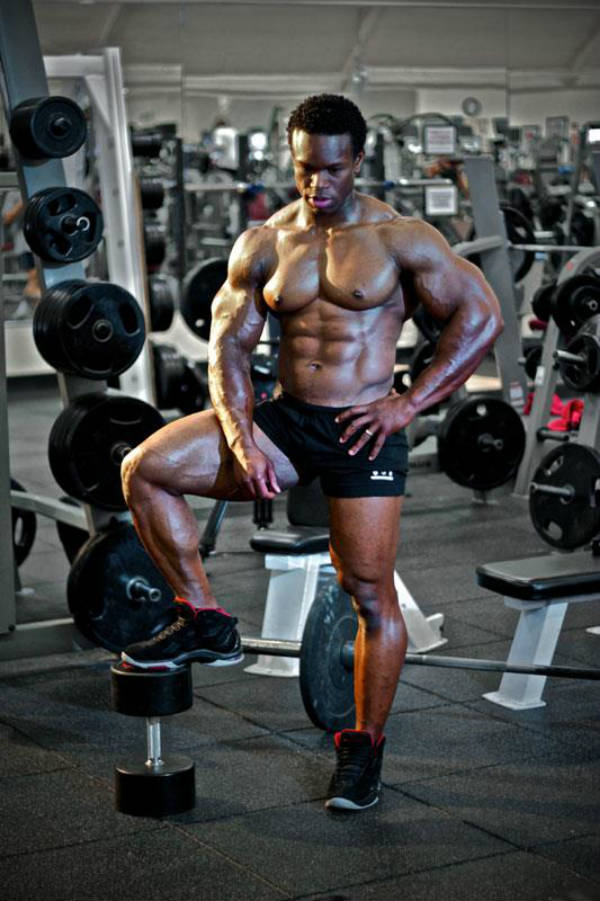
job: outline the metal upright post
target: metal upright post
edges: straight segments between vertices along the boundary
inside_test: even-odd
[[[6,633],[15,628],[16,616],[13,543],[8,538],[12,533],[12,517],[10,497],[10,484],[6,370],[4,332],[4,297],[3,280],[4,266],[3,255],[0,249],[0,319],[2,326],[0,334],[0,533],[7,538],[0,543],[0,633]],[[4,189],[14,185],[15,177],[13,172],[8,178],[3,173],[0,177],[0,209],[4,198]],[[0,248],[2,244],[2,224],[0,219]]]
[[[465,171],[468,179],[475,230],[478,238],[500,236],[503,240],[500,245],[481,254],[483,273],[499,299],[504,323],[504,330],[495,342],[494,353],[502,384],[503,398],[519,412],[523,411],[527,389],[527,381],[524,369],[518,362],[522,351],[513,274],[511,268],[505,224],[500,208],[492,157],[481,156],[465,158]]]

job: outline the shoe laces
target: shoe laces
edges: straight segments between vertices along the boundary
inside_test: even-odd
[[[349,743],[338,746],[337,753],[337,761],[335,773],[335,778],[343,780],[353,780],[359,777],[373,753],[373,748],[369,746],[357,746]]]

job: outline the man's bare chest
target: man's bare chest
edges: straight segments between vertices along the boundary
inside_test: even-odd
[[[288,233],[278,240],[276,256],[263,291],[264,299],[271,309],[284,313],[297,311],[317,300],[324,300],[349,310],[364,310],[384,305],[400,292],[398,267],[383,243],[366,229],[342,229],[332,235],[308,236],[302,233]]]

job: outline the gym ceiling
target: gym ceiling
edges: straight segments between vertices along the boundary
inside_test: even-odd
[[[504,0],[477,0],[422,2],[359,0],[225,0],[218,2],[167,0],[66,0],[36,0],[34,4],[43,52],[48,55],[92,51],[104,46],[120,46],[129,91],[165,93],[184,90],[185,96],[294,97],[318,90],[349,91],[357,77],[372,90],[388,91],[434,87],[458,87],[467,92],[483,88],[508,88],[511,93],[556,90],[597,91],[600,100],[600,5],[597,0]]]

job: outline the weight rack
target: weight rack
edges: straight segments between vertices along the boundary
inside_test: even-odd
[[[147,300],[141,233],[126,117],[119,48],[107,48],[99,56],[48,57],[45,70],[31,0],[0,0],[0,60],[4,76],[3,101],[7,122],[14,108],[27,99],[49,97],[47,76],[59,79],[82,79],[91,101],[105,224],[105,244],[110,282],[123,287],[139,300]],[[4,541],[0,552],[0,659],[71,650],[74,644],[84,641],[77,632],[70,617],[16,626],[15,577],[12,543]],[[86,503],[78,510],[54,500],[33,495],[17,495],[20,506],[74,526],[86,528],[92,536],[116,516]],[[61,157],[33,161],[22,158],[15,148],[17,174],[22,197],[26,199],[48,187],[66,188],[65,166]],[[6,536],[12,534],[9,476],[5,349],[2,341],[0,364],[0,398],[3,402],[0,423],[0,479],[0,524]],[[121,378],[121,387],[131,396],[144,399],[153,397],[149,350],[146,345],[134,365]],[[50,263],[37,259],[43,291],[71,278],[87,282],[83,262]],[[64,407],[77,397],[88,392],[101,393],[108,387],[104,381],[57,373],[60,394]],[[128,518],[124,512],[115,518]]]

